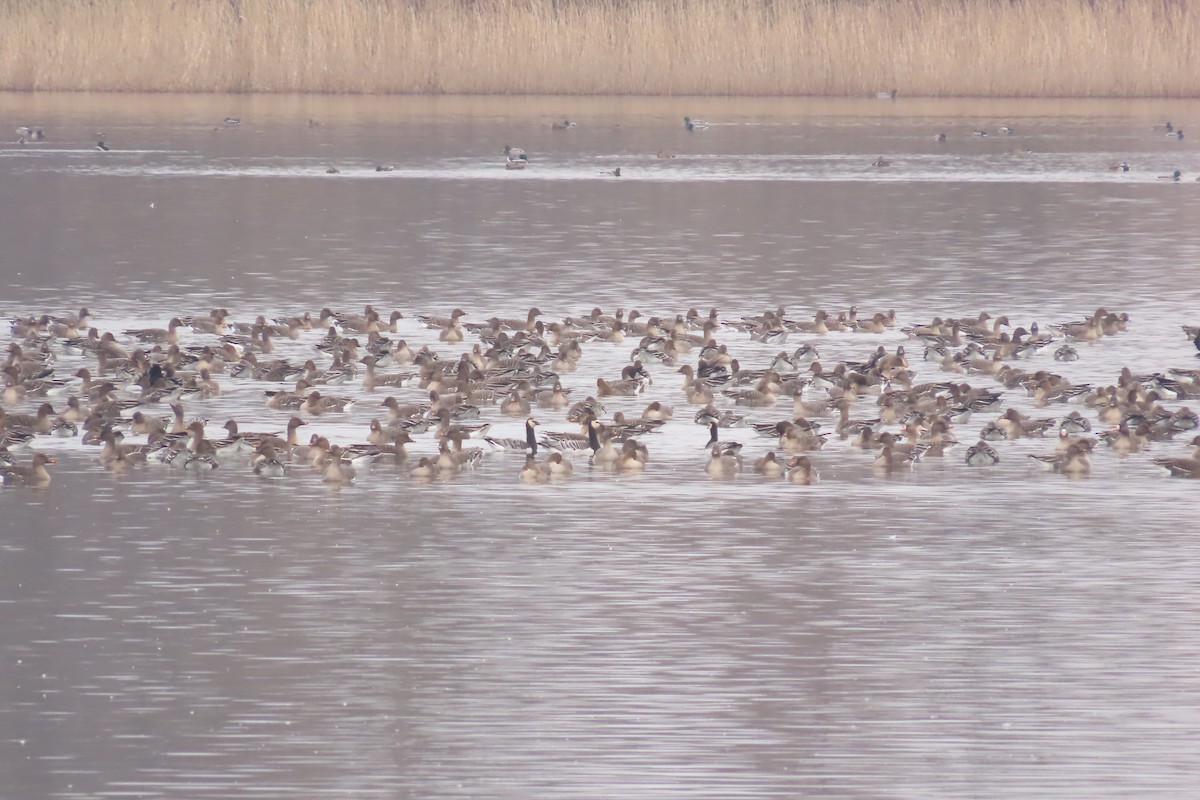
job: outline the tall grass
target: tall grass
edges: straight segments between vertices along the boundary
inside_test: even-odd
[[[1200,0],[0,0],[0,90],[529,94],[854,95],[896,88],[902,95],[1048,97],[1200,97]]]

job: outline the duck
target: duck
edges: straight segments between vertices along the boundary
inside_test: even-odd
[[[41,487],[51,484],[52,476],[46,468],[47,465],[56,463],[55,459],[43,453],[38,452],[33,455],[32,462],[28,465],[0,465],[0,483],[7,485],[22,485],[34,487]]]
[[[806,456],[795,456],[788,461],[786,477],[788,482],[803,485],[812,485],[819,482],[819,472]]]
[[[700,119],[694,119],[684,116],[684,126],[687,131],[706,130],[710,125],[708,122]]]
[[[558,121],[552,123],[551,128],[555,130],[567,130],[577,128],[577,123],[573,122],[568,119],[565,119],[560,122]]]
[[[95,147],[95,150],[102,151],[109,151],[111,148],[107,145],[103,139],[99,139]]]
[[[235,127],[241,125],[241,120],[238,118],[228,117],[228,116],[224,118],[223,125],[230,127]]]
[[[1182,174],[1181,170],[1174,170],[1172,174],[1166,175],[1162,175],[1156,176],[1160,180],[1168,180],[1176,182],[1180,181]]]
[[[1109,171],[1117,171],[1126,172],[1130,171],[1130,166],[1127,162],[1121,161],[1123,162],[1114,162],[1109,165]]]
[[[879,168],[889,167],[891,164],[891,162],[883,157],[884,156],[879,156],[871,165],[872,167]]]

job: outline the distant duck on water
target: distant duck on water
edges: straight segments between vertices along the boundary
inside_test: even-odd
[[[693,119],[689,117],[684,117],[684,126],[687,131],[704,130],[710,127],[709,123],[700,119]]]
[[[892,163],[883,157],[881,156],[873,162],[871,166],[876,168],[880,168],[889,167]]]
[[[506,144],[503,149],[506,159],[506,169],[524,169],[528,163],[528,158],[526,152],[521,148],[511,146]]]
[[[555,130],[565,130],[577,128],[577,124],[565,118],[562,122],[554,122],[551,127]]]
[[[95,149],[99,151],[109,151],[111,147],[109,147],[102,138],[96,143]]]
[[[241,122],[239,118],[227,117],[223,121],[224,125],[231,127],[239,126]]]
[[[1175,170],[1174,172],[1168,175],[1162,175],[1158,176],[1158,180],[1168,180],[1172,181],[1177,182],[1181,179],[1182,174],[1180,170]]]

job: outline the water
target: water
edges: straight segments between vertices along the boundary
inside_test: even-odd
[[[608,399],[608,410],[637,414],[653,398],[675,405],[677,418],[653,437],[646,474],[616,477],[576,460],[576,476],[561,485],[518,486],[519,456],[490,455],[476,472],[427,485],[388,465],[362,469],[355,485],[332,490],[304,467],[280,481],[256,480],[238,459],[203,477],[147,466],[114,477],[75,439],[39,439],[57,459],[49,488],[0,490],[0,798],[361,798],[1176,797],[1200,770],[1197,712],[1197,484],[1159,476],[1151,459],[1187,453],[1184,436],[1123,458],[1101,446],[1086,480],[1039,473],[1024,456],[1053,449],[1050,440],[1001,441],[995,469],[968,469],[959,450],[902,475],[876,476],[867,457],[836,439],[815,456],[823,481],[812,487],[704,475],[706,431],[692,424],[674,372],[658,367],[645,397]],[[1197,103],[317,98],[0,95],[0,118],[46,128],[46,143],[0,147],[6,197],[0,316],[91,308],[101,329],[118,331],[225,306],[237,321],[330,308],[402,310],[397,337],[453,358],[472,344],[444,345],[412,318],[418,313],[522,316],[534,302],[552,319],[615,306],[661,315],[717,306],[724,320],[782,305],[797,319],[823,309],[896,310],[899,326],[885,334],[793,335],[786,348],[813,340],[829,364],[912,342],[897,328],[935,317],[1007,313],[1015,324],[1064,322],[1103,307],[1131,314],[1129,331],[1080,348],[1081,361],[1060,365],[1047,350],[1020,366],[1056,370],[1075,382],[1112,383],[1123,365],[1142,373],[1197,365],[1179,324],[1196,324],[1200,157],[1191,138],[1175,142],[1150,129],[1168,119],[1188,130],[1200,116]],[[263,408],[264,384],[221,377],[222,397],[188,404],[187,414],[253,429],[280,429],[288,415]],[[352,383],[330,389],[358,400],[350,414],[315,417],[302,432],[361,442],[383,396]],[[621,344],[585,344],[580,370],[562,379],[580,397],[627,364],[636,336]],[[762,367],[779,348],[721,331],[744,367]],[[277,349],[294,362],[315,356],[313,331]],[[731,429],[752,459],[775,445],[746,429]],[[487,408],[495,435],[520,436],[521,421]],[[531,153],[527,171],[503,170],[504,143]],[[1029,414],[1061,416],[1015,390],[1004,401]],[[757,422],[788,417],[787,404],[746,411]],[[544,430],[569,430],[561,412],[536,410]],[[958,426],[964,447],[993,413]],[[912,360],[920,381],[944,377],[931,363]],[[702,133],[682,129],[685,113],[714,123]],[[63,354],[55,372],[69,375],[85,360]],[[413,457],[435,451],[428,434],[410,447]],[[100,131],[112,150],[91,150]],[[551,130],[565,116],[579,128]]]

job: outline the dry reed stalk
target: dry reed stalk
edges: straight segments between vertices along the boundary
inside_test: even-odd
[[[0,88],[11,90],[520,94],[859,95],[894,88],[908,96],[1200,97],[1200,0],[657,0],[202,0],[0,0]]]

